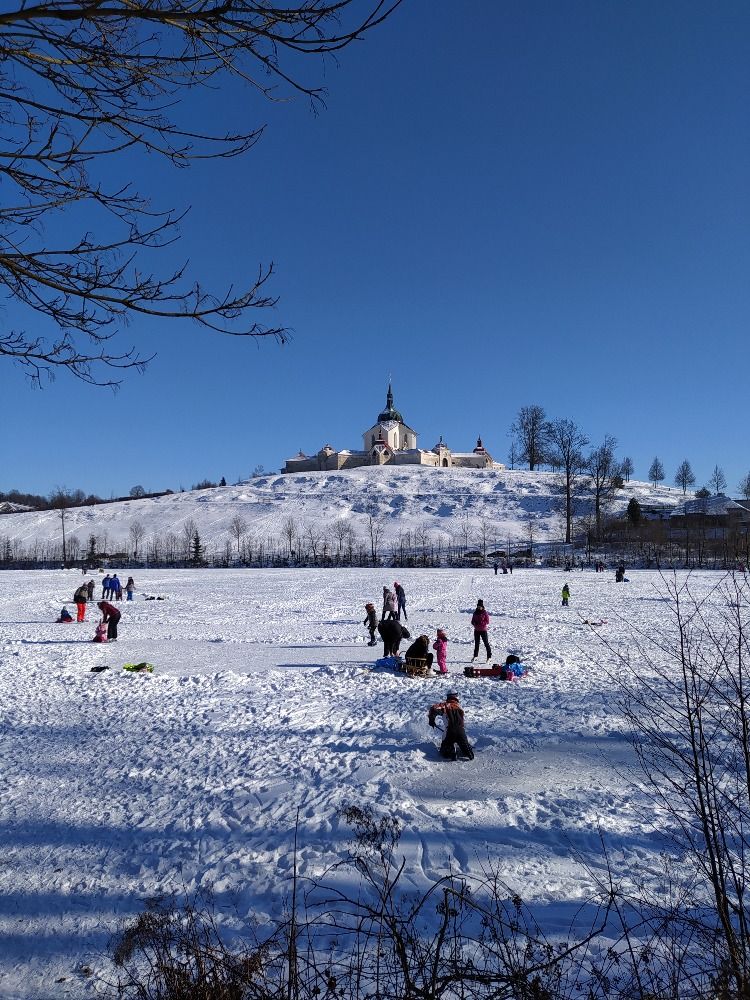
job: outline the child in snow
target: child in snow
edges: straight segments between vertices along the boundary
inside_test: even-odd
[[[133,576],[129,577],[125,586],[125,590],[127,595],[127,600],[132,602],[133,598],[133,593],[135,589],[135,585],[132,577]]]
[[[68,623],[74,621],[71,615],[68,611],[66,607],[63,607],[60,613],[59,617],[56,621],[56,623]]]
[[[397,599],[395,594],[387,587],[383,587],[383,608],[381,617],[381,621],[390,620],[394,620],[398,618],[397,609]]]
[[[474,760],[474,752],[468,741],[464,726],[464,714],[456,692],[448,691],[445,702],[434,704],[429,708],[428,720],[430,727],[436,727],[436,717],[441,714],[445,719],[445,732],[440,748],[441,755],[446,759],[457,760],[458,756],[456,749],[456,744],[463,757],[470,760]]]
[[[368,627],[370,637],[369,646],[374,646],[378,643],[375,637],[378,622],[374,605],[369,601],[365,606],[366,613],[366,617],[362,624]]]
[[[472,658],[472,662],[478,657],[480,640],[482,641],[486,650],[486,658],[488,663],[491,658],[491,648],[488,639],[487,631],[489,623],[489,616],[484,607],[483,601],[479,599],[471,620],[474,631],[474,653]]]
[[[525,669],[519,658],[516,654],[508,654],[504,667],[506,680],[511,680],[522,677],[525,673]]]
[[[569,604],[570,594],[570,590],[567,583],[563,585],[561,593],[562,599],[562,606],[567,607]]]
[[[442,629],[438,629],[436,639],[432,646],[436,653],[436,657],[438,665],[438,669],[441,674],[447,674],[447,646],[448,642],[446,634]]]

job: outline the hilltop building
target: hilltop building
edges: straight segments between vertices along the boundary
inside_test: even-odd
[[[432,450],[419,449],[417,445],[417,432],[406,423],[401,414],[394,406],[392,389],[389,383],[385,408],[378,416],[376,422],[363,433],[363,448],[359,450],[337,450],[327,443],[315,455],[307,455],[302,452],[287,460],[282,471],[287,474],[311,471],[328,471],[365,466],[400,465],[416,465],[434,467],[459,467],[481,469],[504,469],[504,465],[495,462],[483,445],[480,436],[474,449],[470,452],[453,452],[441,437]]]

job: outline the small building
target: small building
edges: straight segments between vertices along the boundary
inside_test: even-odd
[[[484,469],[488,468],[503,469],[504,465],[495,462],[479,438],[472,452],[452,452],[441,436],[437,444],[430,450],[420,449],[417,444],[417,432],[406,423],[401,413],[395,407],[390,383],[387,392],[385,409],[379,413],[376,422],[362,434],[363,446],[361,450],[336,449],[327,443],[314,455],[306,455],[301,451],[295,456],[287,460],[282,471],[287,474],[311,471],[329,471],[366,466],[399,465],[414,465],[445,468],[456,467]]]
[[[744,533],[750,530],[750,505],[737,502],[722,494],[689,500],[671,514],[670,521],[670,535],[674,538],[682,537],[683,533],[699,531],[707,538],[723,538],[728,531],[740,530]]]

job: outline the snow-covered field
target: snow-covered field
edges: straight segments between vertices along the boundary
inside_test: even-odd
[[[363,606],[394,581],[393,570],[140,571],[133,603],[123,602],[119,642],[93,645],[93,607],[85,624],[52,624],[82,578],[80,571],[1,573],[0,577],[0,998],[96,996],[109,932],[154,894],[213,885],[218,903],[243,919],[278,914],[289,883],[295,821],[299,809],[299,871],[313,876],[344,854],[347,834],[338,810],[351,801],[399,817],[409,881],[422,888],[449,869],[476,873],[488,859],[501,862],[503,873],[550,931],[566,928],[571,913],[593,888],[575,855],[584,854],[595,868],[601,864],[600,828],[618,869],[646,867],[659,853],[660,816],[643,811],[626,730],[616,705],[610,671],[622,670],[610,649],[634,653],[632,627],[661,636],[671,620],[663,582],[655,572],[632,571],[629,584],[615,585],[612,573],[529,570],[495,576],[490,571],[398,570],[395,577],[405,585],[411,634],[448,632],[450,677],[419,680],[372,669],[381,648],[367,648]],[[470,616],[478,596],[486,601],[495,661],[517,651],[531,672],[518,684],[462,676],[472,654]],[[461,693],[476,760],[452,764],[439,760],[426,708],[443,697],[449,684]],[[720,574],[693,573],[689,586],[701,598],[713,592]],[[128,675],[122,664],[146,660],[156,666],[153,675]],[[649,682],[649,662],[637,655],[635,667],[644,684]],[[560,588],[567,579],[572,591],[571,607],[560,607]]]

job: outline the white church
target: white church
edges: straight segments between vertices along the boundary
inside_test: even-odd
[[[337,450],[327,443],[315,455],[306,455],[302,452],[287,460],[282,471],[286,474],[313,471],[333,471],[364,466],[403,465],[415,465],[437,467],[460,467],[480,469],[504,469],[504,465],[495,462],[478,437],[476,447],[470,452],[453,452],[441,438],[431,451],[417,448],[417,432],[406,424],[400,412],[394,407],[392,389],[389,383],[385,409],[378,415],[376,423],[363,433],[363,450]]]

